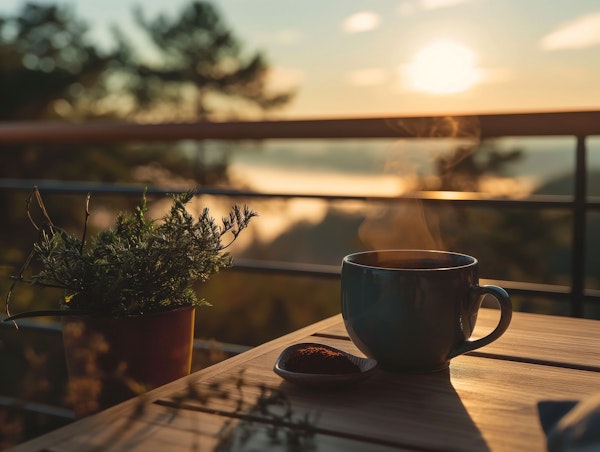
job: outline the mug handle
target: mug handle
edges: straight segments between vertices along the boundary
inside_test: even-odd
[[[500,307],[501,314],[500,319],[496,327],[491,333],[484,337],[476,340],[467,340],[456,347],[450,354],[449,359],[470,351],[480,348],[489,344],[499,338],[507,329],[511,321],[512,315],[512,304],[508,293],[501,287],[493,285],[476,286],[478,292],[477,296],[479,302],[475,305],[478,310],[482,298],[487,294],[492,295],[497,301]]]

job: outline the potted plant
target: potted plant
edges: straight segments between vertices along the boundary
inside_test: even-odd
[[[246,206],[235,205],[219,226],[206,208],[196,219],[185,207],[193,198],[192,191],[173,195],[169,212],[160,219],[147,218],[148,210],[145,193],[134,212],[119,214],[113,227],[107,228],[88,238],[89,194],[85,206],[85,220],[82,235],[75,235],[55,226],[48,215],[39,191],[36,187],[27,201],[28,217],[39,233],[39,238],[12,284],[6,299],[7,322],[28,316],[61,316],[66,360],[69,373],[69,398],[79,416],[104,408],[140,392],[186,375],[190,372],[194,327],[195,308],[208,303],[196,295],[192,283],[204,282],[220,269],[230,266],[232,261],[227,249],[256,214]],[[62,289],[64,293],[58,310],[31,311],[11,316],[9,309],[11,294],[18,283]],[[44,225],[38,225],[31,214],[31,202],[37,202],[44,219]],[[23,276],[36,260],[40,268],[28,277]]]

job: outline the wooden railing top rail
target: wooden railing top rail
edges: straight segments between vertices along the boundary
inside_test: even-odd
[[[144,124],[107,121],[79,123],[53,122],[0,122],[0,144],[35,143],[119,143],[135,141],[174,141],[190,139],[256,140],[267,139],[333,139],[356,138],[482,138],[505,136],[579,136],[600,135],[600,111],[574,111],[568,112],[428,116],[364,118],[261,121],[244,121]]]

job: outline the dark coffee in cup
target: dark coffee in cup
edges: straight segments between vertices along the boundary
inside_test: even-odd
[[[386,250],[352,254],[343,258],[341,281],[342,313],[348,334],[357,347],[368,356],[377,360],[385,370],[413,372],[427,372],[445,369],[453,357],[486,345],[500,337],[509,325],[512,313],[511,301],[505,290],[497,286],[479,285],[477,259],[464,254],[425,250]],[[496,299],[501,309],[501,318],[496,328],[486,337],[476,340],[469,340],[476,323],[478,311],[484,296],[489,294]]]

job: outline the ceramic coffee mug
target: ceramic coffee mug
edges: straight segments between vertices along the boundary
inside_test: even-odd
[[[473,257],[458,253],[424,250],[386,250],[365,252],[348,255],[343,259],[341,277],[341,305],[345,326],[351,339],[358,348],[369,357],[377,360],[382,368],[393,371],[426,372],[441,370],[447,368],[451,358],[486,345],[497,339],[506,331],[512,316],[512,306],[509,296],[505,290],[497,286],[487,285],[480,286],[478,276],[478,261]],[[488,335],[478,340],[470,340],[482,300],[487,293],[495,298],[502,309],[498,326]]]

